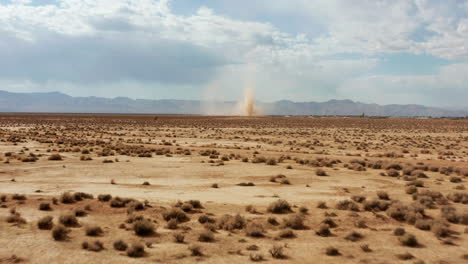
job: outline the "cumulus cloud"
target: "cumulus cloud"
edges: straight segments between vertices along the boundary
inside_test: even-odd
[[[463,75],[467,69],[458,61],[468,59],[468,6],[465,1],[409,0],[351,1],[341,0],[293,1],[281,0],[275,1],[255,0],[250,7],[249,14],[262,14],[262,19],[257,20],[255,16],[239,17],[245,9],[245,3],[226,1],[201,7],[189,14],[179,15],[170,7],[176,0],[138,0],[84,0],[36,1],[17,0],[0,3],[0,83],[17,91],[60,90],[75,95],[90,95],[144,97],[201,98],[206,87],[217,98],[232,100],[240,97],[246,84],[256,87],[259,100],[323,100],[346,97],[363,101],[386,103],[401,101],[436,105],[442,103],[437,99],[442,90],[455,96],[463,95]],[[376,66],[384,62],[380,55],[394,53],[426,54],[454,61],[453,65],[445,66],[436,75],[422,76],[368,75]],[[296,27],[304,32],[287,31],[288,17],[300,18],[304,25]],[[340,58],[340,54],[349,54],[353,56]]]

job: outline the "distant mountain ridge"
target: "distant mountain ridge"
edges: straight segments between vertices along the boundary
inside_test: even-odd
[[[158,114],[208,114],[223,115],[234,114],[239,107],[237,102],[231,101],[219,101],[213,102],[193,100],[178,100],[168,99],[160,100],[132,99],[125,97],[108,98],[96,97],[73,97],[59,92],[39,93],[16,93],[4,91],[0,91],[0,112],[35,112],[58,113],[125,113]],[[388,105],[368,104],[346,100],[332,100],[325,102],[296,102],[285,100],[269,103],[257,102],[256,106],[262,115],[316,115],[331,116],[336,115],[347,116],[364,114],[368,116],[434,117],[468,117],[468,110],[451,110],[412,104],[408,105],[400,105],[394,104]]]

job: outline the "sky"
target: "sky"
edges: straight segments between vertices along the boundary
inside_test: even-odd
[[[0,90],[15,92],[45,92],[58,91],[74,96],[126,97],[152,99],[241,100],[246,88],[254,90],[257,100],[268,102],[280,100],[305,101],[326,101],[332,99],[349,99],[360,102],[384,104],[419,104],[444,107],[468,108],[468,0],[193,0],[0,0]]]

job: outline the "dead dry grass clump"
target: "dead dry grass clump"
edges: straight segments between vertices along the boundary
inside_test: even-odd
[[[333,247],[327,247],[325,251],[325,254],[329,256],[337,256],[341,255],[341,254],[337,248]]]
[[[405,233],[405,234],[399,237],[399,240],[402,245],[410,247],[415,247],[419,246],[419,243],[415,236],[411,234],[407,233]]]
[[[402,221],[403,222],[405,221],[411,224],[413,224],[419,219],[424,219],[425,215],[424,208],[415,204],[409,205],[404,205],[401,203],[396,203],[392,205],[391,205],[387,211],[388,216],[398,221]]]
[[[304,223],[304,216],[300,214],[293,214],[295,215],[291,215],[285,219],[283,221],[282,227],[285,228],[289,228],[297,230],[301,230],[306,229],[306,227]]]
[[[286,259],[287,257],[284,253],[284,247],[279,245],[274,245],[269,251],[270,255],[275,259]]]
[[[23,194],[13,194],[11,198],[13,199],[11,200],[16,200],[23,201],[27,199],[25,195]]]
[[[210,231],[206,230],[200,233],[198,237],[198,241],[203,242],[213,242],[214,240],[214,233]]]
[[[127,252],[127,256],[135,258],[143,257],[145,254],[144,246],[142,243],[138,242],[133,244],[128,248],[127,249],[126,254]]]
[[[172,219],[178,220],[176,221],[180,223],[185,222],[190,220],[190,219],[187,215],[182,209],[178,208],[173,208],[171,209],[166,211],[162,213],[163,218],[165,221],[169,221]]]
[[[192,256],[202,256],[204,255],[200,246],[198,245],[190,245],[192,246],[188,246],[190,247],[188,248],[191,253]]]
[[[113,244],[113,248],[118,251],[123,251],[127,250],[128,246],[128,244],[122,240],[121,239],[116,241]]]
[[[378,191],[377,194],[378,198],[382,200],[390,200],[390,198],[387,192],[383,191]]]
[[[59,224],[52,229],[52,236],[54,240],[59,241],[63,241],[67,239],[68,239],[68,234],[72,231],[60,224]]]
[[[40,218],[37,223],[37,227],[42,230],[48,230],[52,229],[53,225],[53,217],[51,216],[45,216],[41,218]]]
[[[315,170],[315,174],[318,176],[328,176],[328,175],[325,170],[319,168]]]
[[[267,207],[267,211],[271,213],[278,214],[284,214],[293,212],[290,205],[287,201],[283,200],[278,200],[272,203]]]
[[[49,156],[48,160],[53,161],[59,161],[63,160],[63,159],[61,155],[57,153],[58,154],[53,154]]]
[[[216,221],[215,219],[207,215],[202,215],[198,218],[198,222],[202,224],[209,223],[215,223]]]
[[[59,223],[60,223],[67,227],[78,227],[79,225],[79,224],[78,220],[74,214],[64,214],[66,215],[61,215],[59,218]]]
[[[103,231],[101,227],[97,226],[87,226],[85,229],[85,234],[88,236],[99,236],[103,234]]]
[[[45,211],[49,211],[53,209],[51,208],[50,204],[51,203],[43,202],[39,204],[39,210]]]
[[[447,199],[448,199],[456,203],[468,204],[468,193],[462,192],[455,192],[447,195]]]
[[[245,227],[246,223],[245,218],[238,214],[234,216],[230,215],[224,215],[219,219],[217,224],[219,228],[224,230],[231,231],[235,229],[242,229]]]
[[[173,234],[174,240],[177,243],[184,243],[185,239],[185,235],[183,233],[177,232],[179,233],[175,233]]]
[[[109,194],[101,194],[99,195],[98,196],[98,201],[103,202],[107,202],[111,200],[112,198],[113,197]]]
[[[350,232],[352,233],[347,234],[344,238],[349,241],[356,242],[362,239],[363,239],[364,236],[360,233],[355,231]]]
[[[76,202],[76,201],[73,194],[69,192],[64,192],[60,197],[60,202],[61,202],[65,204],[71,204]]]
[[[20,213],[15,211],[16,210],[12,210],[11,209],[10,214],[6,219],[7,224],[8,223],[12,223],[16,225],[20,225],[25,224],[27,223],[26,219],[22,218]]]
[[[136,235],[141,236],[149,236],[154,234],[155,232],[155,226],[151,221],[146,219],[141,219],[143,220],[137,220],[133,222],[133,224],[132,228]]]
[[[245,232],[247,236],[259,238],[260,237],[264,237],[265,230],[262,224],[257,222],[250,222],[246,224],[245,228]]]
[[[330,227],[326,224],[321,224],[318,229],[315,233],[320,236],[325,237],[331,236],[332,234],[330,230]]]
[[[336,209],[342,210],[359,211],[360,211],[359,208],[358,204],[353,201],[349,200],[341,200],[335,205]]]
[[[82,243],[82,248],[89,251],[95,252],[99,252],[103,250],[104,249],[104,245],[101,241],[97,240],[96,240],[92,242],[88,242],[86,241]]]

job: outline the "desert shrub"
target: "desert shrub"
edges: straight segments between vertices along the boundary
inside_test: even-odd
[[[43,202],[39,204],[39,210],[46,211],[50,211],[51,209],[50,203],[44,202]]]
[[[54,240],[58,241],[62,241],[67,239],[68,237],[68,233],[71,231],[64,226],[59,224],[60,225],[55,226],[52,230],[52,236]]]
[[[286,185],[290,185],[292,183],[287,179],[282,179],[280,182],[280,184]]]
[[[315,170],[315,174],[318,176],[328,176],[328,175],[325,170],[321,169],[322,168],[318,168]]]
[[[199,200],[190,200],[185,202],[185,203],[191,204],[193,208],[198,209],[202,209],[204,208]]]
[[[67,227],[75,227],[79,226],[78,220],[75,215],[71,214],[67,214],[65,215],[61,215],[59,218],[59,223],[60,223]]]
[[[285,230],[281,230],[278,235],[279,238],[294,238],[295,236],[294,232],[292,231],[294,230],[288,229],[283,229]]]
[[[406,193],[409,194],[413,194],[417,192],[417,187],[415,186],[408,186],[405,190]]]
[[[122,240],[118,240],[113,243],[113,248],[118,251],[123,251],[127,250],[128,246],[127,243]]]
[[[284,200],[278,200],[272,203],[267,207],[267,211],[271,213],[278,214],[280,214],[291,213],[292,211],[290,204],[286,201]]]
[[[175,219],[180,223],[185,222],[190,220],[190,219],[184,211],[178,208],[173,208],[169,210],[164,212],[163,213],[162,215],[165,221],[170,221],[171,219]]]
[[[98,240],[96,240],[92,242],[88,242],[86,241],[82,243],[82,248],[87,250],[89,251],[98,252],[103,250],[104,248],[104,246],[102,242]]]
[[[98,200],[102,202],[107,202],[111,200],[112,198],[113,197],[109,194],[101,194],[99,195],[98,196]]]
[[[172,219],[168,221],[166,227],[167,229],[171,229],[173,230],[178,228],[178,221],[176,219]]]
[[[196,245],[190,245],[192,246],[188,246],[190,247],[188,248],[191,253],[192,256],[203,256],[203,253],[200,246]]]
[[[26,200],[26,196],[22,194],[13,194],[12,197],[13,200],[18,200],[23,201],[21,200]]]
[[[271,158],[267,160],[266,163],[268,165],[273,165],[271,166],[277,165],[277,160],[273,158]]]
[[[193,210],[193,206],[189,203],[184,203],[179,207],[183,210],[181,211],[187,212],[191,212]]]
[[[431,226],[431,230],[434,234],[436,237],[441,238],[450,236],[452,233],[452,232],[448,227],[448,225],[441,223],[436,223]]]
[[[217,183],[213,183],[211,186],[211,188],[219,188],[219,185]]]
[[[248,222],[245,228],[246,235],[252,237],[263,237],[265,231],[262,225],[262,224],[255,222]]]
[[[417,219],[414,224],[416,228],[423,230],[430,230],[431,228],[432,222],[433,224],[432,220],[426,219]]]
[[[350,200],[342,200],[338,202],[335,207],[340,210],[344,210],[359,211],[359,207],[358,204]]]
[[[389,164],[386,166],[385,167],[386,170],[391,170],[389,169],[398,170],[402,170],[402,166],[401,165],[396,163],[391,163],[393,164]]]
[[[390,200],[388,193],[383,191],[378,191],[377,194],[378,198],[382,200]]]
[[[392,205],[391,205],[387,211],[388,216],[389,216],[396,220],[401,221],[406,221],[411,224],[412,224],[418,219],[422,219],[425,215],[424,208],[421,207],[414,204],[409,206],[404,205],[400,203],[396,203]]]
[[[324,224],[321,224],[316,232],[316,234],[323,237],[327,237],[331,235],[331,232],[328,225]]]
[[[364,252],[372,252],[372,250],[369,246],[368,244],[362,244],[364,245],[360,245],[361,250]]]
[[[103,229],[102,231],[101,227],[97,226],[87,226],[85,230],[86,235],[89,236],[98,236],[103,234]]]
[[[127,256],[136,258],[141,257],[143,257],[145,254],[144,245],[140,243],[134,243],[126,250]]]
[[[270,217],[267,218],[267,222],[272,225],[277,226],[275,225],[279,225],[279,223],[275,217],[270,216]]]
[[[387,170],[387,175],[391,177],[398,177],[400,175],[398,171],[394,169],[389,169],[391,170]]]
[[[246,182],[248,183],[244,182],[240,182],[242,183],[237,184],[238,186],[249,187],[255,186],[256,185],[252,182]]]
[[[409,260],[414,258],[414,256],[408,252],[400,254],[396,254],[396,257],[401,260]]]
[[[0,196],[0,202],[6,202],[7,200],[7,195],[3,194],[1,195]]]
[[[82,201],[84,199],[94,199],[93,195],[88,193],[80,192],[75,192],[74,194],[73,192],[73,196],[76,202],[77,201]]]
[[[354,201],[358,203],[361,203],[365,201],[366,199],[366,197],[364,196],[358,195],[354,195],[350,198]]]
[[[299,208],[299,212],[303,214],[307,214],[308,212],[308,208],[304,206],[302,206]]]
[[[325,254],[329,256],[337,256],[341,255],[341,254],[337,248],[333,247],[327,247],[325,251]]]
[[[418,178],[428,178],[428,176],[421,170],[415,170],[411,172],[411,176],[414,176]]]
[[[201,215],[198,219],[199,223],[203,224],[208,223],[215,223],[216,221],[215,219],[207,215]]]
[[[284,255],[284,250],[283,246],[275,245],[270,249],[269,248],[269,252],[273,258],[278,259],[285,259],[286,257],[285,253]]]
[[[254,262],[258,262],[263,261],[265,260],[263,255],[258,253],[252,253],[249,255],[249,259]]]
[[[53,154],[49,156],[48,160],[53,161],[60,161],[62,160],[62,156],[61,155],[57,153],[58,154]]]
[[[355,226],[358,228],[367,228],[366,222],[363,220],[361,219],[355,222]]]
[[[294,214],[283,220],[283,227],[286,228],[291,228],[297,230],[299,230],[306,229],[306,228],[303,222],[304,220],[304,219],[303,215],[298,214]]]
[[[184,243],[185,237],[186,236],[182,233],[178,232],[179,233],[176,233],[172,236],[174,236],[174,241],[177,243]]]
[[[150,221],[146,219],[142,219],[144,220],[138,220],[133,223],[133,229],[136,235],[141,236],[148,236],[154,234],[155,230],[155,228],[154,224]]]
[[[121,208],[126,206],[126,205],[122,198],[118,197],[115,197],[110,200],[110,206],[116,208]]]
[[[320,223],[328,225],[330,228],[334,228],[338,226],[332,218],[328,217],[326,218]]]
[[[64,192],[60,197],[60,201],[65,204],[71,204],[76,202],[76,201],[73,194],[69,192]]]
[[[317,204],[317,208],[322,209],[326,209],[328,208],[326,204],[327,203],[323,201],[319,201]]]
[[[411,234],[407,233],[405,233],[405,234],[399,237],[399,240],[402,245],[410,247],[417,247],[419,244],[415,236]]]
[[[354,231],[352,231],[352,232],[346,235],[345,238],[347,240],[354,242],[361,240],[363,237],[363,235],[358,232]]]
[[[244,218],[238,214],[234,216],[230,215],[223,215],[218,221],[218,227],[225,230],[230,231],[236,229],[240,229],[244,228],[245,224],[246,223]]]
[[[395,228],[393,232],[394,235],[397,236],[401,236],[405,234],[405,229],[403,228],[397,227],[399,228]]]
[[[210,231],[206,231],[208,230],[204,231],[203,231],[199,234],[198,241],[203,242],[213,242],[214,240],[214,233]]]
[[[456,193],[451,193],[448,195],[447,196],[448,199],[456,203],[468,204],[468,193],[458,192],[454,192]]]
[[[53,217],[51,216],[45,216],[41,218],[40,218],[37,223],[38,228],[42,230],[48,230],[52,229],[53,225]]]
[[[14,209],[10,211],[10,215],[6,218],[6,222],[11,223],[17,224],[17,225],[21,224],[25,224],[27,221],[22,217],[21,217],[20,213],[16,212]]]
[[[87,212],[85,210],[81,209],[75,209],[74,212],[75,216],[79,217],[83,217],[87,215]]]

